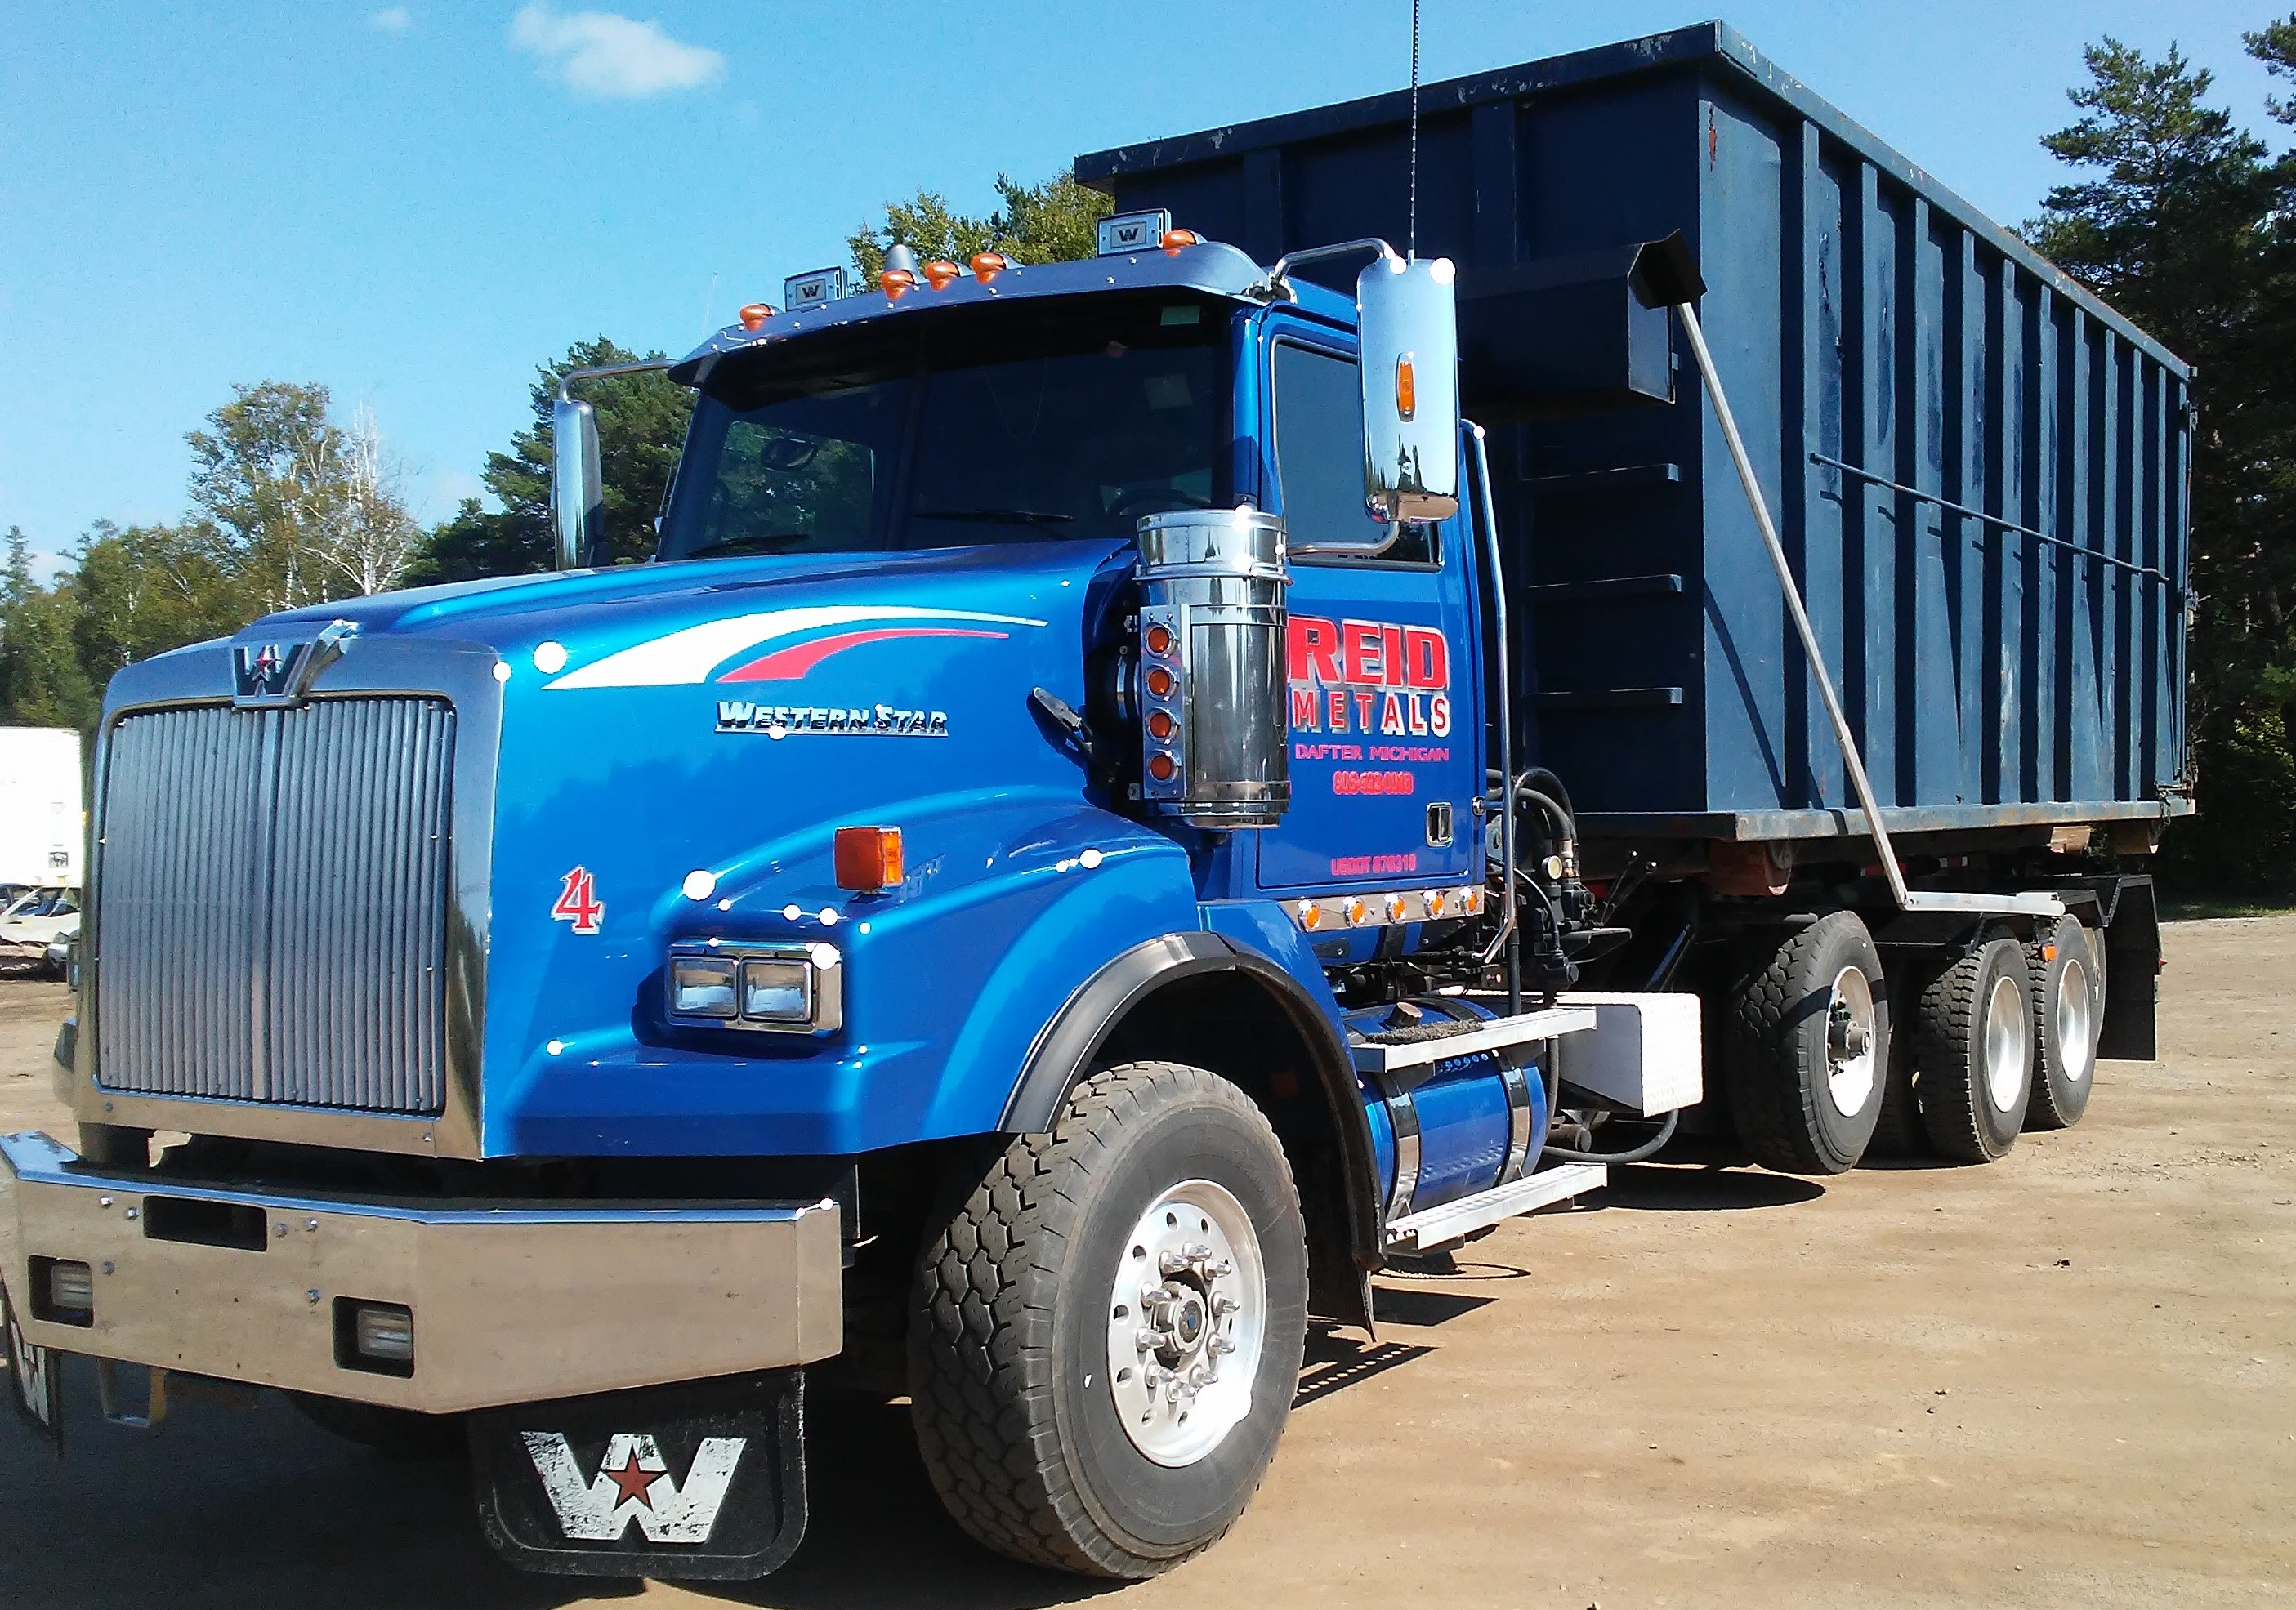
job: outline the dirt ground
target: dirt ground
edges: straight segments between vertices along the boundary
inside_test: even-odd
[[[792,1608],[939,1605],[1012,1610],[1100,1597],[1126,1606],[2287,1606],[2296,1589],[2296,917],[2184,923],[2169,930],[2159,1064],[2104,1064],[2088,1121],[2067,1134],[2030,1136],[1990,1168],[1871,1167],[1821,1184],[1747,1171],[1642,1166],[1578,1208],[1513,1222],[1464,1252],[1457,1276],[1382,1280],[1379,1343],[1317,1343],[1283,1451],[1250,1512],[1217,1549],[1162,1580],[1121,1590],[1007,1566],[975,1550],[940,1515],[909,1444],[904,1410],[816,1399],[810,1430],[813,1524],[805,1548],[780,1575],[707,1597]],[[396,1464],[332,1442],[272,1399],[250,1410],[191,1403],[154,1437],[101,1426],[86,1370],[70,1376],[70,1459],[61,1466],[11,1422],[0,1427],[0,1604],[49,1606],[547,1607],[629,1597],[698,1600],[692,1590],[519,1576],[488,1556],[453,1467]],[[45,1070],[62,988],[0,983],[0,1127],[62,1126]]]

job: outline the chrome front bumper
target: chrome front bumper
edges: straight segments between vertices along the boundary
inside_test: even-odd
[[[27,1340],[61,1352],[440,1414],[810,1363],[841,1348],[841,1234],[834,1201],[680,1207],[482,1205],[305,1197],[172,1183],[86,1164],[43,1134],[0,1136],[0,1273]],[[414,1373],[397,1377],[338,1362],[338,1301],[405,1304],[414,1314]],[[33,1259],[84,1262],[93,1272],[94,1322],[85,1327],[37,1317],[29,1271]]]

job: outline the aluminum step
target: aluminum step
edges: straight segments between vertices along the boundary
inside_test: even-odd
[[[1603,1186],[1607,1181],[1608,1165],[1597,1164],[1565,1164],[1524,1176],[1512,1183],[1390,1221],[1386,1229],[1386,1246],[1391,1252],[1417,1253],[1447,1244],[1477,1230]]]
[[[1488,1021],[1461,1033],[1398,1042],[1359,1042],[1351,1047],[1355,1069],[1365,1074],[1384,1074],[1499,1048],[1548,1039],[1595,1027],[1597,1015],[1591,1007],[1555,1007]]]

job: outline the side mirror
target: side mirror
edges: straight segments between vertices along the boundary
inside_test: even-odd
[[[603,534],[603,518],[600,447],[594,411],[591,405],[560,395],[554,403],[553,418],[554,455],[552,490],[555,568],[562,570],[581,568],[586,562],[595,542]]]
[[[1357,285],[1366,495],[1373,511],[1390,522],[1447,519],[1458,510],[1460,408],[1457,376],[1458,348],[1455,266],[1447,258],[1408,260],[1383,253],[1363,270]]]

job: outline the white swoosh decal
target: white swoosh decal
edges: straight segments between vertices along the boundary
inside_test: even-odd
[[[563,674],[545,684],[547,690],[701,684],[714,667],[734,656],[767,642],[822,627],[861,622],[917,619],[972,622],[1042,627],[1046,621],[1005,615],[898,606],[849,606],[788,609],[702,623],[632,647]]]

